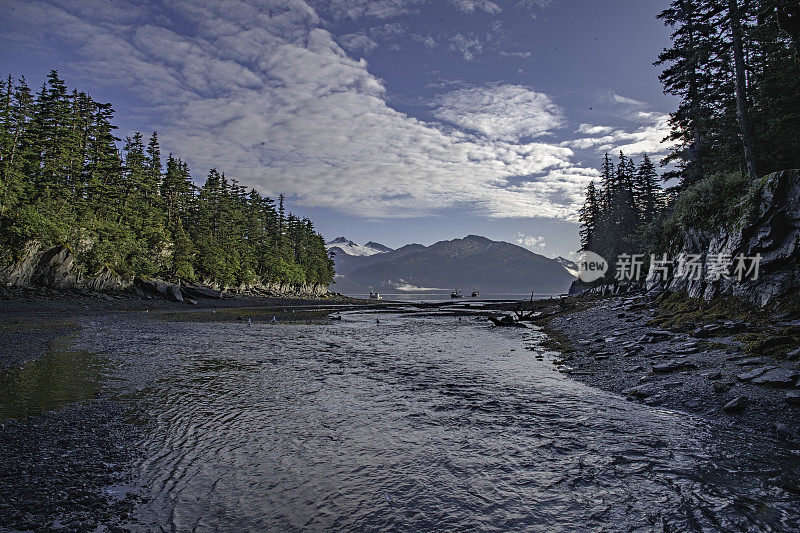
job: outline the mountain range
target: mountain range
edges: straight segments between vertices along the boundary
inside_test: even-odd
[[[470,234],[464,238],[438,242],[426,247],[420,244],[409,244],[395,250],[373,241],[360,245],[344,237],[336,238],[325,245],[333,255],[337,275],[330,290],[346,294],[361,294],[374,290],[387,293],[402,291],[412,292],[437,289],[441,291],[460,289],[466,294],[476,289],[486,294],[518,294],[533,291],[539,294],[561,294],[566,292],[575,277],[570,271],[576,266],[564,258],[549,258],[513,244]]]

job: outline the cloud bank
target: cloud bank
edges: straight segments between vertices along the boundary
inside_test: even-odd
[[[579,140],[558,144],[536,141],[565,126],[563,112],[549,96],[524,86],[496,84],[460,89],[440,96],[433,112],[438,121],[422,121],[388,106],[384,82],[370,72],[366,60],[354,58],[373,49],[378,44],[364,32],[333,36],[312,6],[300,0],[226,0],[177,0],[159,8],[145,9],[135,2],[92,0],[76,3],[53,1],[11,1],[14,8],[6,22],[5,39],[26,38],[60,47],[65,43],[77,55],[71,69],[106,86],[131,90],[142,103],[139,109],[159,131],[164,146],[190,162],[196,176],[212,166],[267,194],[286,193],[303,205],[325,207],[371,218],[423,216],[454,208],[468,209],[490,217],[545,217],[574,221],[587,184],[598,172],[574,162],[574,148],[621,146],[629,152],[651,150],[664,125],[662,117],[640,117],[643,126],[631,133],[599,126],[581,125]],[[384,19],[413,11],[421,3],[407,0],[333,0],[329,8],[334,17]],[[492,13],[500,7],[489,1],[454,0],[451,7],[465,13]],[[453,45],[466,61],[481,53],[480,44],[464,36]],[[619,104],[642,107],[639,102],[624,98]]]

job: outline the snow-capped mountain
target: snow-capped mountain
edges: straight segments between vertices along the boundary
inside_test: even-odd
[[[579,273],[579,269],[577,264],[573,261],[565,258],[561,256],[559,256],[554,259],[558,262],[573,276],[578,277]]]
[[[410,244],[391,251],[359,256],[337,253],[334,258],[337,277],[330,290],[347,294],[363,294],[372,289],[385,293],[389,293],[411,289],[421,291],[427,288],[441,288],[446,290],[479,288],[484,293],[502,294],[506,293],[525,294],[533,290],[538,294],[561,294],[567,291],[574,278],[559,261],[535,253],[513,244],[490,240],[482,236],[470,235],[464,238],[438,242],[428,246]],[[332,242],[329,249],[352,245],[346,238],[337,243]],[[375,243],[369,243],[371,249],[375,250]]]
[[[326,250],[332,250],[337,254],[343,253],[348,255],[361,257],[394,251],[390,248],[377,242],[371,241],[364,245],[360,245],[344,237],[338,237],[326,243]]]

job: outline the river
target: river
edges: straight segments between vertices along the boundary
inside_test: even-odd
[[[800,499],[796,487],[800,455],[765,437],[723,429],[683,413],[650,408],[584,385],[556,371],[537,331],[495,328],[482,321],[454,317],[364,312],[344,313],[342,321],[324,324],[270,324],[238,322],[165,322],[114,315],[96,319],[81,335],[76,344],[103,359],[103,392],[143,413],[146,424],[135,486],[110,488],[121,493],[132,489],[144,497],[127,526],[137,529],[189,531],[233,530],[508,531],[796,530],[800,525]]]

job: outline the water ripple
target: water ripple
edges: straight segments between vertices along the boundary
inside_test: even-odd
[[[250,530],[353,529],[379,531],[469,530],[474,531],[627,531],[676,530],[788,531],[800,528],[799,456],[767,438],[717,428],[687,415],[639,405],[570,380],[536,357],[540,333],[493,329],[474,321],[457,322],[451,317],[382,316],[378,327],[372,315],[355,313],[332,325],[268,325],[165,323],[109,318],[102,328],[86,331],[82,342],[110,358],[110,385],[125,399],[143,407],[152,420],[141,465],[141,492],[148,500],[137,512],[132,528],[172,530]]]

